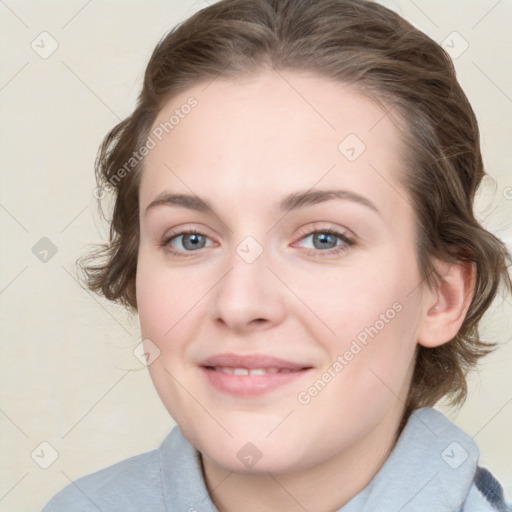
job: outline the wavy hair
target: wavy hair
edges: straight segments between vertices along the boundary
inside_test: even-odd
[[[507,267],[511,258],[504,244],[478,223],[473,212],[475,193],[485,173],[480,148],[477,119],[459,83],[450,57],[437,43],[394,12],[374,2],[363,0],[222,0],[199,11],[175,27],[157,44],[148,63],[137,105],[132,114],[117,125],[106,135],[96,158],[97,186],[111,191],[114,202],[108,242],[99,246],[79,260],[83,281],[89,289],[136,311],[135,281],[139,238],[139,183],[144,159],[134,161],[133,154],[143,145],[160,110],[176,94],[198,83],[219,77],[234,78],[258,72],[263,69],[310,71],[327,79],[351,85],[397,114],[406,126],[403,136],[408,152],[407,171],[402,178],[417,217],[417,254],[421,275],[429,286],[436,286],[441,278],[434,267],[434,258],[455,262],[474,262],[476,270],[476,284],[472,301],[460,331],[450,342],[435,348],[418,347],[416,364],[406,407],[407,411],[434,404],[443,397],[448,396],[452,405],[461,405],[467,396],[466,374],[482,356],[494,349],[495,344],[482,341],[477,330],[479,322],[497,294],[501,282],[510,293],[512,286]]]

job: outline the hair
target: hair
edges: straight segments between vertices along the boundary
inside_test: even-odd
[[[478,332],[479,321],[496,296],[501,282],[512,292],[512,284],[507,268],[510,256],[503,242],[481,226],[474,216],[473,203],[477,189],[485,173],[481,155],[477,119],[457,79],[451,58],[437,43],[394,12],[374,2],[363,0],[222,0],[199,11],[175,27],[159,41],[150,58],[137,104],[132,114],[112,129],[103,140],[96,159],[97,187],[111,191],[114,202],[108,242],[100,245],[78,261],[84,282],[89,289],[132,310],[137,311],[135,284],[139,238],[139,184],[144,160],[132,157],[145,143],[158,113],[173,96],[199,83],[222,77],[234,79],[256,73],[263,69],[304,71],[351,86],[395,112],[405,125],[402,136],[407,150],[407,168],[402,178],[417,219],[417,254],[421,278],[431,287],[439,285],[442,278],[436,271],[435,260],[472,263],[477,273],[472,300],[459,332],[450,342],[434,348],[418,347],[415,366],[405,410],[410,412],[420,407],[433,405],[444,396],[450,398],[450,404],[460,406],[467,396],[466,375],[481,357],[494,349],[497,344],[483,341]]]

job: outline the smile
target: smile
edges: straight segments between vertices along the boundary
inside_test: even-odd
[[[248,355],[226,354],[219,354],[208,358],[199,363],[200,369],[210,387],[220,392],[244,397],[248,397],[265,394],[287,385],[308,373],[313,369],[310,365],[266,355],[258,354]]]
[[[253,369],[245,368],[219,367],[207,367],[207,368],[226,373],[234,375],[261,375],[281,373],[288,373],[295,372],[301,370],[295,370],[287,368],[276,368],[278,367],[270,368],[257,368]]]

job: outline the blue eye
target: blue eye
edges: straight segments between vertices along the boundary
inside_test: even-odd
[[[331,228],[327,228],[310,232],[299,240],[303,241],[311,237],[314,248],[305,248],[306,254],[324,256],[331,256],[342,252],[355,245],[355,241],[343,233]],[[160,246],[174,255],[183,257],[192,256],[194,252],[213,244],[206,244],[210,237],[196,230],[189,230],[178,233],[175,233],[163,239]],[[180,243],[181,247],[176,247],[175,243],[181,239]]]
[[[204,234],[198,231],[192,230],[179,233],[166,238],[162,241],[161,246],[169,249],[174,254],[181,254],[184,252],[193,252],[203,248],[206,246],[206,240],[209,238]],[[184,250],[176,250],[172,243],[173,241],[181,239],[181,245]]]
[[[345,234],[331,228],[330,228],[313,231],[300,239],[303,240],[310,238],[315,247],[306,251],[308,254],[325,256],[323,255],[330,255],[337,254],[356,244],[354,240],[350,238]],[[338,240],[342,242],[338,244]]]

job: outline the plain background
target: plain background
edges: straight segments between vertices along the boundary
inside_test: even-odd
[[[2,176],[0,203],[2,254],[0,281],[1,316],[0,417],[1,437],[0,510],[14,512],[40,509],[49,498],[72,480],[141,452],[156,448],[174,424],[153,389],[148,373],[132,352],[140,340],[137,318],[80,288],[73,276],[73,263],[92,244],[105,239],[108,229],[97,213],[93,169],[95,154],[104,134],[133,109],[148,58],[158,40],[177,23],[208,4],[204,1],[32,1],[6,0],[0,2],[1,65],[0,76],[1,139],[0,153]],[[451,1],[399,0],[387,3],[438,42],[446,41],[452,52],[458,75],[479,119],[486,167],[491,176],[478,200],[478,213],[486,226],[512,245],[512,86],[511,37],[512,3],[508,0]],[[500,301],[486,317],[482,332],[486,338],[503,344],[499,351],[486,359],[470,380],[470,397],[460,412],[448,411],[449,416],[478,442],[482,453],[481,463],[492,470],[512,497],[512,390],[511,297]],[[58,251],[42,262],[33,247],[51,247]],[[59,45],[54,54],[41,56],[55,44]]]

